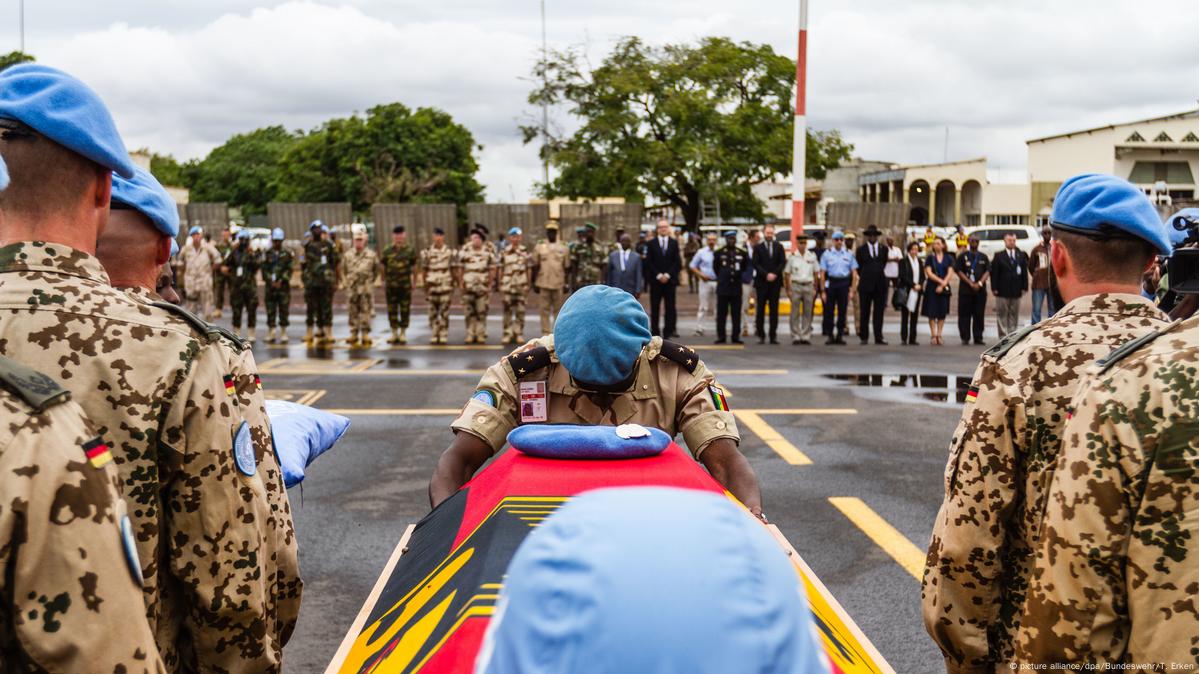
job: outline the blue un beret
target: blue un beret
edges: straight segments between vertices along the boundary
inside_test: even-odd
[[[200,226],[196,225],[191,227],[189,231],[189,236],[197,234],[202,234],[203,230]]]
[[[1153,245],[1163,254],[1169,254],[1172,250],[1165,226],[1155,208],[1141,190],[1125,180],[1106,174],[1082,174],[1066,180],[1059,189],[1054,201],[1050,222],[1052,228],[1085,236],[1100,236],[1106,238],[1139,238]]]
[[[97,94],[79,80],[57,69],[35,63],[23,63],[0,71],[0,117],[18,121],[58,144],[127,179],[133,177],[135,168],[108,109]]]
[[[799,574],[764,526],[723,494],[662,487],[598,489],[573,498],[529,533],[510,561],[498,603],[501,608],[490,623],[475,671],[484,674],[585,671],[603,674],[643,672],[769,672],[811,674],[825,671],[823,654],[814,637],[811,612]]]
[[[180,250],[179,244],[177,240],[172,239],[171,244],[170,257],[174,257],[177,256]]]
[[[576,380],[602,386],[609,386],[622,382],[632,374],[637,359],[642,349],[651,339],[648,317],[638,300],[626,291],[609,286],[593,285],[578,290],[563,304],[553,331],[555,351],[559,360]]]
[[[172,238],[178,236],[180,224],[177,205],[156,178],[147,171],[135,167],[134,177],[128,180],[118,176],[114,176],[112,187],[112,202],[137,210],[148,218],[161,233]]]
[[[285,231],[281,228],[273,228],[271,236],[272,240],[276,240],[281,241],[285,240]]]
[[[1199,208],[1187,208],[1179,211],[1168,218],[1166,222],[1167,232],[1173,249],[1184,244],[1190,235],[1199,229]]]

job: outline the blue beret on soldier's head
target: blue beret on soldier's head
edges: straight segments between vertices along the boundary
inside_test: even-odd
[[[273,228],[271,236],[272,240],[282,241],[285,240],[285,231],[281,228]]]
[[[147,171],[138,167],[135,171],[132,179],[126,179],[120,176],[113,176],[111,204],[131,208],[146,216],[162,234],[173,238],[178,235],[180,225],[177,205],[156,178]]]
[[[22,63],[0,71],[0,120],[14,120],[63,147],[125,178],[133,178],[135,168],[108,109],[96,93],[79,80],[57,69],[34,63]]]
[[[514,226],[509,229],[507,233],[509,237],[510,236],[521,235],[522,231],[520,227],[516,227]]]
[[[320,229],[324,228],[324,223],[319,219],[311,222],[309,226],[309,230]]]
[[[1169,254],[1172,250],[1166,228],[1155,208],[1141,190],[1127,181],[1110,175],[1100,174],[1082,174],[1069,179],[1062,184],[1055,197],[1050,222],[1053,229],[1098,239],[1121,238],[1136,238],[1150,243],[1163,254]]]
[[[189,236],[197,234],[202,234],[203,232],[202,227],[198,226],[192,226],[189,231]]]
[[[555,349],[558,359],[576,381],[602,386],[611,386],[626,380],[633,372],[635,364],[643,348],[651,339],[649,320],[639,301],[626,291],[608,286],[595,285],[582,288],[571,295],[561,308],[553,332]]]
[[[1168,218],[1165,224],[1172,248],[1176,248],[1183,245],[1193,234],[1199,233],[1199,208],[1187,208],[1179,211]]]
[[[727,238],[731,237],[736,238],[737,234],[736,230],[727,230],[723,232],[723,238]]]
[[[832,235],[832,239],[837,240],[843,240],[845,237],[844,233],[840,231],[835,231]]]
[[[765,527],[723,494],[664,487],[628,487],[593,490],[570,500],[529,533],[513,556],[474,671],[486,674],[587,670],[603,674],[645,672],[778,672],[793,674],[824,672],[824,655],[813,635],[812,615],[799,573]]]
[[[243,228],[238,231],[237,236],[239,240],[249,240],[253,237],[251,233],[247,228]]]

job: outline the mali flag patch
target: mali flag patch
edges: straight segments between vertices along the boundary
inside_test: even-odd
[[[971,385],[967,390],[965,402],[970,403],[975,402],[978,396],[979,387]]]
[[[725,392],[720,386],[713,384],[709,385],[709,390],[715,406],[718,411],[730,411],[727,401]]]
[[[107,464],[112,461],[112,455],[109,446],[98,436],[81,445],[85,454],[91,464],[98,469],[103,467]]]
[[[225,375],[223,380],[226,392],[229,395],[233,395],[235,389],[233,376],[231,374]]]

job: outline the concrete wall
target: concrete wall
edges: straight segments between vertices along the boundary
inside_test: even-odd
[[[1030,186],[1026,184],[986,184],[983,188],[983,215],[1008,214],[1028,215],[1030,202]]]
[[[1113,173],[1115,133],[1111,130],[1101,130],[1080,134],[1043,141],[1028,142],[1028,172],[1030,183],[1062,182],[1069,177],[1083,172]]]

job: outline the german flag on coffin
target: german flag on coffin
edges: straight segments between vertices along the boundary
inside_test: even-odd
[[[570,460],[539,458],[509,448],[457,493],[419,522],[400,546],[402,553],[391,572],[385,571],[328,670],[354,673],[377,672],[470,673],[511,559],[527,534],[573,495],[603,487],[659,485],[727,494],[685,450],[672,443],[656,456],[617,460]],[[835,673],[884,672],[892,671],[796,554],[796,570],[804,581],[823,646]]]

